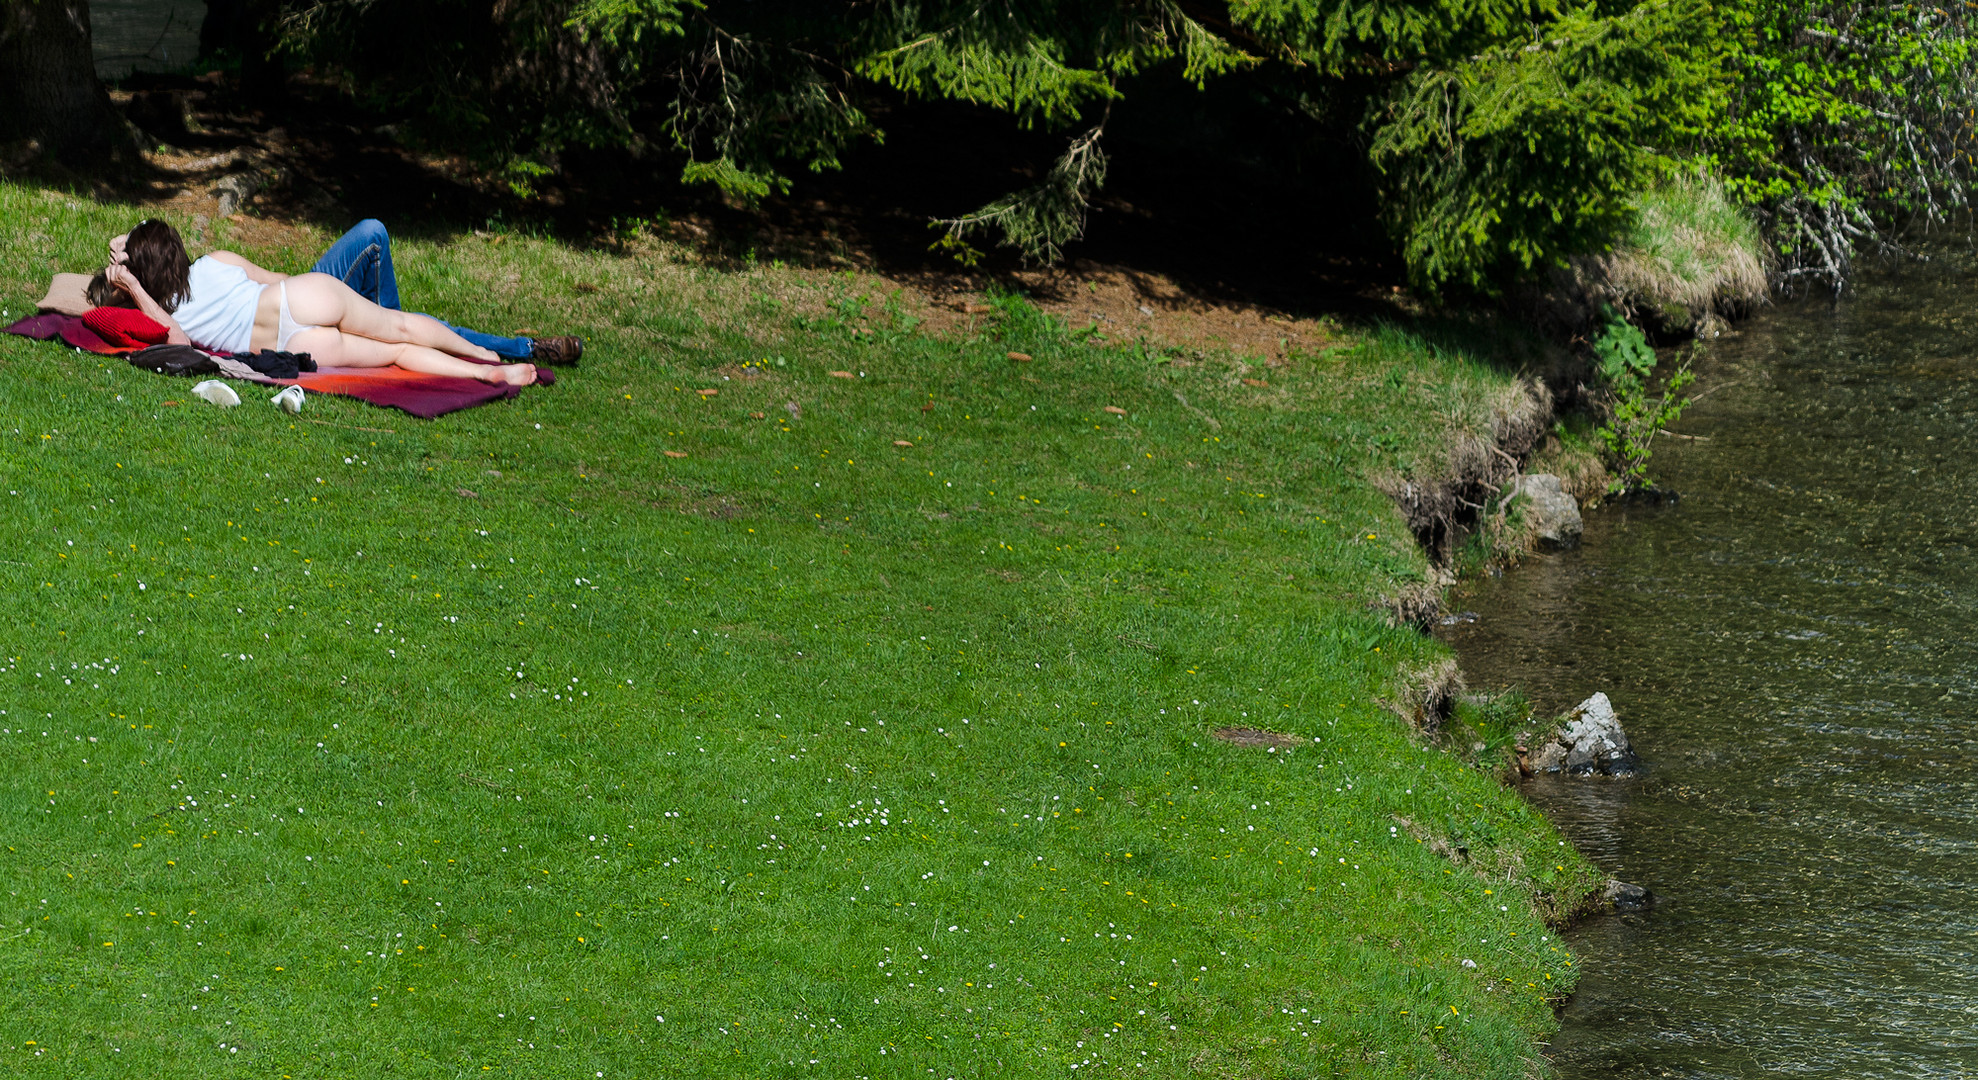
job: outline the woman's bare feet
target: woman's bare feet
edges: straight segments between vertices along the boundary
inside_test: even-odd
[[[527,386],[537,382],[537,373],[535,365],[527,363],[518,363],[489,368],[486,373],[479,376],[485,381],[499,385]]]

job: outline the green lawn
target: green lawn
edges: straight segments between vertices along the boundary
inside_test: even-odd
[[[516,235],[499,244],[469,236],[400,250],[406,302],[487,329],[585,333],[592,351],[554,387],[430,423],[320,395],[291,419],[250,386],[231,412],[191,399],[188,384],[48,344],[0,339],[0,641],[1,1055],[16,1076],[914,1077],[1527,1075],[1573,969],[1533,897],[1581,893],[1595,874],[1495,775],[1424,743],[1379,703],[1402,672],[1446,651],[1366,610],[1372,596],[1425,570],[1394,509],[1364,478],[1427,461],[1451,431],[1484,427],[1510,376],[1392,330],[1245,382],[1236,356],[1191,362],[1077,340],[1013,301],[969,340],[934,341],[889,315],[861,279],[766,269],[716,274],[656,245],[611,255]],[[18,318],[54,269],[85,270],[138,212],[63,193],[0,184],[0,305]],[[1311,737],[1285,751],[1228,745],[1209,733],[1230,724]],[[1469,865],[1438,857],[1396,818],[1470,845]],[[300,271],[316,239],[253,256]]]

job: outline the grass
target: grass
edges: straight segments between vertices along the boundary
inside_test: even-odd
[[[1581,260],[1578,270],[1589,289],[1630,309],[1648,313],[1669,327],[1699,326],[1711,318],[1748,310],[1769,298],[1769,247],[1751,214],[1729,197],[1716,179],[1705,173],[1674,175],[1643,194],[1635,225],[1611,253]]]
[[[607,253],[500,235],[399,246],[407,302],[490,330],[585,333],[591,354],[554,387],[429,424],[320,395],[292,419],[251,393],[231,412],[190,399],[188,385],[48,344],[0,338],[0,590],[0,803],[6,895],[0,898],[0,1052],[19,1076],[1005,1076],[1526,1075],[1575,969],[1538,912],[1584,895],[1599,876],[1497,777],[1423,743],[1379,701],[1446,650],[1367,611],[1373,596],[1426,571],[1395,510],[1364,478],[1432,458],[1452,432],[1482,429],[1510,377],[1474,354],[1383,338],[1261,373],[1236,356],[1189,359],[1083,341],[1009,297],[969,337],[936,341],[891,314],[870,279],[769,270],[714,274],[664,247]],[[55,269],[85,270],[137,213],[62,192],[0,184],[0,305],[18,316]],[[258,248],[217,234],[276,268],[303,269],[324,235]],[[1296,734],[1282,748],[1228,745],[1210,734],[1226,725]],[[1458,837],[1470,861],[1435,854]]]

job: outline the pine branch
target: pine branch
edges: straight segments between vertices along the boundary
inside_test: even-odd
[[[1099,122],[1072,140],[1065,152],[1039,182],[960,217],[934,220],[930,226],[947,228],[944,237],[934,246],[971,254],[967,237],[992,228],[1000,233],[1000,245],[1018,248],[1027,262],[1046,264],[1058,262],[1064,245],[1083,237],[1091,196],[1104,182],[1108,159],[1099,146],[1110,111],[1109,107]]]

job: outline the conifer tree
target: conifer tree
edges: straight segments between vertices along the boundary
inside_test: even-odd
[[[1783,229],[1824,238],[1800,242],[1830,267],[1890,189],[1926,211],[1950,205],[1963,143],[1940,137],[1910,164],[1849,139],[1863,130],[1897,139],[1942,132],[1971,104],[1962,17],[1843,1],[1852,23],[1807,0],[1226,0],[507,0],[497,6],[463,0],[289,0],[289,46],[424,111],[449,139],[474,141],[522,187],[568,145],[617,145],[744,201],[786,189],[797,171],[834,169],[854,142],[885,137],[870,108],[879,96],[972,103],[1064,140],[1056,162],[1032,184],[938,223],[940,244],[966,259],[986,237],[1048,262],[1083,232],[1086,208],[1107,177],[1106,128],[1116,102],[1154,78],[1200,86],[1239,70],[1269,65],[1357,102],[1389,227],[1420,286],[1490,291],[1606,244],[1633,213],[1633,200],[1667,170],[1716,163],[1749,199],[1770,206]]]

